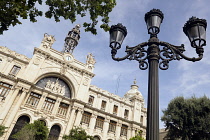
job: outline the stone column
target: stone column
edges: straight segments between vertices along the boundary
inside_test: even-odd
[[[23,102],[26,95],[26,92],[28,92],[28,89],[24,88],[22,88],[22,92],[16,104],[15,106],[14,104],[14,108],[10,111],[13,113],[9,114],[8,113],[8,118],[5,124],[6,127],[9,127],[10,126],[18,111],[18,110],[20,107],[22,103]]]
[[[73,125],[74,121],[73,119],[74,119],[76,108],[74,107],[72,107],[69,120],[68,121],[66,129],[65,134],[68,134]]]
[[[53,108],[52,113],[53,117],[55,115],[56,116],[60,103],[62,99],[58,97]]]
[[[90,129],[89,133],[90,132],[91,135],[93,131],[95,128],[95,126],[97,115],[93,113],[91,116],[89,127]]]
[[[121,128],[122,124],[118,122],[116,128],[116,139],[119,139],[120,137]]]
[[[47,97],[48,93],[43,93],[37,106],[37,111],[40,111],[44,102],[46,97]]]
[[[74,121],[74,126],[79,126],[80,123],[82,118],[83,109],[82,108],[78,108],[78,111],[75,122]]]
[[[107,139],[107,135],[109,126],[110,118],[105,118],[103,128],[103,138],[101,139]]]
[[[135,128],[133,126],[131,129],[131,137],[134,137],[135,135]]]
[[[0,124],[2,124],[3,120],[8,112],[17,96],[17,95],[19,92],[21,88],[20,86],[16,86],[13,91],[12,89],[9,93],[10,96],[7,96],[6,100],[7,99],[5,102],[5,105],[3,107],[5,108],[1,111],[0,116]]]
[[[131,129],[132,128],[128,127],[127,134],[127,139],[130,139],[131,137]]]

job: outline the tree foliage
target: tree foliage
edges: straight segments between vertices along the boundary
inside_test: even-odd
[[[0,137],[3,136],[6,131],[4,131],[8,128],[2,125],[0,125]]]
[[[172,100],[168,105],[167,109],[163,110],[164,115],[162,116],[161,120],[165,123],[166,129],[168,132],[166,137],[170,138],[171,139],[181,138],[183,140],[209,140],[210,138],[210,99],[205,96],[201,98],[197,98],[193,97],[188,99],[186,99],[183,97],[178,97]]]
[[[105,29],[103,30],[108,31],[109,29],[108,22],[109,24],[109,14],[115,6],[116,4],[116,0],[46,0],[45,3],[48,8],[48,10],[46,11],[42,11],[37,8],[43,6],[43,1],[41,0],[1,0],[0,3],[0,34],[3,34],[3,31],[8,30],[9,26],[13,25],[14,26],[21,23],[20,19],[30,19],[31,22],[37,22],[36,17],[44,15],[43,14],[43,12],[45,12],[44,14],[46,18],[54,18],[56,22],[59,22],[61,17],[62,17],[67,20],[70,20],[72,23],[76,21],[78,15],[82,17],[87,16],[91,17],[90,18],[90,22],[85,22],[83,23],[83,27],[85,27],[85,31],[89,31],[94,34],[97,34],[96,27],[97,23],[100,18],[101,22],[100,28]]]
[[[93,137],[87,134],[84,129],[80,128],[81,127],[77,127],[75,128],[70,130],[69,135],[64,135],[63,138],[65,140],[85,140],[90,139],[88,140],[93,140]]]
[[[46,127],[42,121],[37,121],[39,120],[35,121],[33,122],[35,123],[27,124],[18,132],[12,136],[14,138],[18,140],[47,140],[49,131],[47,127]]]
[[[136,135],[133,137],[128,140],[145,140],[142,136],[142,131],[138,131]]]

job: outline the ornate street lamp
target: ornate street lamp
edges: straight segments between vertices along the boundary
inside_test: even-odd
[[[147,129],[146,140],[159,140],[159,87],[158,70],[158,65],[161,70],[165,70],[169,68],[169,62],[173,60],[178,60],[183,59],[194,62],[202,59],[204,51],[203,46],[207,45],[206,44],[206,30],[207,24],[206,20],[193,17],[188,20],[184,26],[183,29],[184,32],[189,39],[192,47],[196,49],[196,53],[198,54],[198,58],[192,57],[193,58],[187,57],[184,53],[185,49],[183,44],[180,46],[176,46],[166,42],[159,41],[157,35],[160,31],[160,25],[164,17],[163,13],[158,9],[153,9],[145,14],[145,20],[147,25],[148,33],[150,35],[150,39],[146,42],[141,43],[136,46],[132,47],[126,46],[126,51],[127,55],[121,58],[116,58],[117,50],[121,48],[122,43],[127,34],[126,27],[119,23],[119,24],[111,26],[110,33],[110,47],[112,48],[111,52],[113,60],[120,61],[127,59],[131,60],[135,60],[139,62],[139,68],[143,70],[149,68],[148,88],[147,121]]]

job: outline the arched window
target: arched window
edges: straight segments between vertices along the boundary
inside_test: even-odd
[[[43,122],[44,126],[46,126],[46,122],[43,120],[38,120],[42,122]]]
[[[49,76],[50,77],[45,77],[40,80],[36,83],[36,86],[40,87],[47,90],[57,94],[63,95],[69,98],[71,98],[72,97],[70,88],[69,87],[67,83],[63,80],[57,77]]]
[[[30,118],[29,117],[24,115],[24,116],[19,117],[10,135],[8,140],[15,140],[17,139],[13,139],[12,136],[13,135],[19,131],[22,129],[20,128],[23,128],[25,124],[29,123],[30,122]]]
[[[59,125],[53,125],[51,128],[49,135],[48,140],[58,140],[60,133],[61,129]]]
[[[99,136],[94,136],[94,140],[100,140]]]

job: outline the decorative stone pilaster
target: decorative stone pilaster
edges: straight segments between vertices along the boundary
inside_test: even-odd
[[[97,114],[92,114],[90,121],[90,125],[89,126],[90,130],[89,133],[90,131],[90,135],[93,131],[95,127],[96,120],[97,116]]]
[[[58,97],[55,103],[52,113],[52,114],[54,117],[57,113],[60,103],[62,99]]]
[[[135,130],[137,130],[133,127],[131,127],[131,137],[134,137],[135,135]]]
[[[104,122],[103,131],[103,137],[104,139],[108,137],[107,136],[109,126],[110,118],[108,117],[106,117]]]
[[[120,122],[118,122],[116,128],[116,138],[119,139],[120,138],[120,134],[122,123]]]
[[[74,107],[72,107],[69,120],[68,119],[67,128],[66,126],[65,134],[68,134],[73,125],[74,120],[73,119],[75,118],[75,114],[76,108]]]
[[[37,111],[40,111],[45,100],[45,99],[48,95],[48,93],[43,93],[37,106]]]
[[[74,125],[75,126],[79,126],[80,123],[82,118],[83,109],[82,108],[78,108],[78,110],[76,118]]]
[[[14,89],[9,92],[9,97],[8,95],[6,99],[8,100],[4,103],[6,104],[3,106],[5,108],[1,111],[0,116],[0,125],[3,121],[3,120],[11,107],[21,88],[20,86],[16,86]]]
[[[131,129],[132,128],[128,127],[127,134],[127,138],[130,139],[131,137]]]
[[[7,118],[8,116],[8,118],[5,124],[6,127],[9,127],[11,124],[17,113],[17,112],[21,105],[24,100],[25,96],[26,96],[26,92],[28,92],[28,89],[24,88],[22,88],[22,92],[17,102],[14,106],[14,108],[10,111],[13,113],[9,114],[8,114]]]

